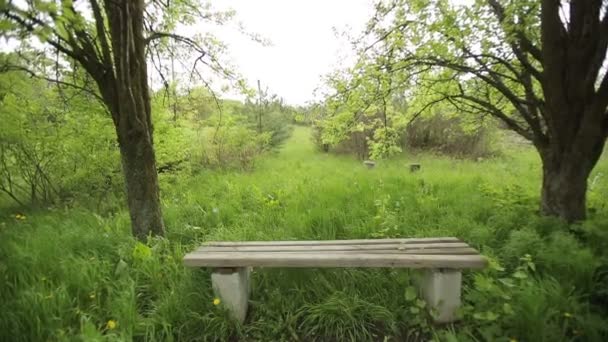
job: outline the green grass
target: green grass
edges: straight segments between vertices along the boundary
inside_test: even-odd
[[[408,155],[381,162],[371,171],[352,158],[315,152],[307,128],[297,127],[281,151],[259,161],[252,173],[203,171],[195,175],[162,175],[162,197],[167,228],[167,239],[153,239],[143,245],[131,238],[127,212],[123,210],[94,213],[84,208],[38,210],[25,213],[26,220],[16,220],[13,212],[3,212],[0,230],[0,341],[138,340],[142,341],[241,340],[353,340],[438,340],[601,341],[608,338],[606,304],[608,300],[608,200],[608,162],[603,159],[590,178],[590,220],[573,228],[536,215],[540,182],[539,160],[534,151],[524,148],[513,149],[500,158],[476,162],[429,155]],[[462,321],[450,327],[432,327],[421,302],[407,294],[416,272],[387,269],[255,269],[249,317],[243,326],[232,321],[220,305],[214,307],[208,270],[186,269],[180,264],[183,255],[205,240],[340,239],[346,238],[455,236],[464,239],[491,259],[491,267],[482,272],[465,272]],[[420,162],[423,171],[411,174],[407,167],[409,162]],[[110,319],[118,324],[114,329],[107,328]]]

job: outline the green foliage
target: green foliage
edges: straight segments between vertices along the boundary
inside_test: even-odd
[[[33,204],[42,205],[72,198],[78,194],[82,198],[88,195],[101,203],[102,199],[113,198],[120,189],[122,182],[119,173],[120,167],[114,133],[110,125],[110,119],[96,100],[76,90],[51,85],[46,82],[30,78],[20,71],[0,74],[0,113],[3,123],[3,128],[0,133],[0,196],[21,205]]]
[[[156,93],[156,111],[161,118],[157,120],[171,135],[164,134],[159,138],[176,147],[167,149],[167,155],[179,161],[189,161],[193,171],[197,171],[201,168],[215,168],[245,170],[253,170],[256,159],[262,154],[280,146],[291,134],[291,122],[294,109],[283,104],[281,100],[274,97],[262,106],[247,101],[243,103],[235,100],[219,99],[207,89],[196,88],[172,100],[166,101],[163,92]]]
[[[350,296],[338,291],[331,295],[321,303],[317,303],[304,305],[299,314],[303,317],[301,327],[312,341],[321,336],[325,339],[338,339],[351,341],[370,340],[377,338],[379,334],[390,332],[394,329],[395,321],[393,314],[384,307],[360,298]]]
[[[464,320],[470,322],[457,333],[458,340],[498,340],[505,337],[511,339],[527,341],[565,341],[576,339],[599,341],[608,331],[600,325],[601,317],[590,311],[589,303],[581,299],[573,289],[549,276],[540,277],[535,263],[528,253],[520,258],[520,263],[511,274],[505,274],[505,270],[497,265],[484,274],[479,274],[474,277],[474,285],[465,298],[476,306],[466,306],[462,309]]]
[[[456,116],[450,117],[439,112],[435,112],[430,115],[421,117],[410,123],[407,127],[404,133],[404,142],[409,150],[420,150],[431,151],[458,157],[481,158],[491,157],[497,153],[493,143],[498,137],[496,129],[488,124],[471,123],[467,124],[465,120]]]
[[[258,134],[253,130],[239,124],[228,123],[214,129],[210,128],[203,130],[201,134],[202,155],[200,157],[200,162],[203,167],[212,168],[216,167],[228,169],[252,170],[255,165],[255,159],[270,146],[270,134],[266,133]]]
[[[122,205],[117,200],[123,197],[123,185],[118,148],[111,125],[111,120],[101,105],[89,95],[70,88],[60,87],[40,80],[28,78],[23,72],[2,73],[0,80],[0,92],[2,96],[0,111],[5,124],[0,135],[0,206],[55,205],[74,203],[90,206],[102,212],[115,210]],[[176,112],[163,91],[152,95],[155,149],[159,174],[166,180],[176,181],[178,176],[197,172],[203,167],[218,167],[230,169],[252,170],[259,155],[277,146],[288,137],[291,131],[288,115],[276,108],[265,115],[265,130],[260,134],[254,128],[246,106],[237,101],[223,101],[222,113],[215,107],[209,94],[199,89],[189,96],[180,97]]]
[[[390,126],[385,128],[375,130],[373,134],[373,138],[369,139],[368,143],[370,146],[370,157],[373,159],[380,159],[393,156],[403,151],[399,145],[399,132]]]
[[[392,86],[402,80],[394,80],[395,75],[381,72],[382,65],[378,66],[368,61],[362,61],[350,70],[333,75],[327,82],[333,92],[327,96],[324,104],[325,110],[316,113],[315,128],[318,132],[318,146],[332,147],[343,149],[346,143],[348,151],[356,154],[362,158],[380,159],[390,157],[401,152],[399,137],[404,128],[407,117],[397,95],[399,90],[403,90],[402,86]],[[383,59],[382,63],[389,63]]]
[[[608,337],[605,283],[608,208],[597,198],[597,209],[583,226],[570,227],[536,216],[535,186],[540,176],[539,161],[529,149],[481,163],[427,155],[416,156],[423,169],[414,175],[405,171],[409,159],[396,158],[380,162],[372,171],[350,159],[316,152],[309,140],[309,130],[298,126],[278,156],[260,157],[253,172],[242,173],[201,170],[198,174],[178,173],[172,178],[161,178],[168,237],[139,242],[130,236],[129,219],[126,211],[96,214],[80,208],[43,210],[28,209],[23,212],[3,211],[0,215],[0,317],[0,340],[198,340],[358,340],[539,341],[603,341]],[[244,326],[232,321],[222,305],[214,306],[209,271],[185,268],[180,258],[205,240],[331,239],[403,237],[456,236],[473,245],[491,260],[491,268],[478,272],[464,272],[462,321],[450,327],[429,325],[429,315],[414,286],[415,271],[390,269],[253,269],[250,313]],[[608,191],[608,183],[598,177],[596,191]],[[604,159],[592,176],[608,172]]]

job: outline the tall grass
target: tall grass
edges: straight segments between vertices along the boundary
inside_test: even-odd
[[[606,284],[607,280],[608,209],[605,195],[608,190],[608,163],[604,159],[589,179],[595,179],[589,194],[590,220],[572,228],[536,215],[540,180],[539,161],[533,151],[523,148],[506,152],[503,157],[476,162],[425,155],[406,155],[380,163],[370,171],[354,159],[315,152],[306,128],[298,127],[281,151],[260,161],[252,173],[203,171],[194,176],[161,175],[163,204],[168,233],[166,239],[151,239],[146,245],[131,239],[127,212],[122,211],[93,213],[83,208],[59,209],[25,212],[26,219],[16,219],[13,212],[3,212],[0,228],[0,341],[94,340],[185,341],[228,340],[418,340],[517,340],[526,341],[606,340],[608,332]],[[180,264],[183,255],[205,240],[264,240],[405,237],[456,236],[470,243],[491,259],[492,266],[485,271],[464,274],[464,302],[461,322],[451,327],[430,326],[423,302],[410,295],[414,271],[388,269],[255,269],[250,313],[244,326],[233,322],[220,304],[214,307],[208,270],[187,269]],[[422,172],[410,173],[407,166],[411,161],[422,164]]]

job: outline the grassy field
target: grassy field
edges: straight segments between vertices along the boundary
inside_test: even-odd
[[[0,227],[0,341],[102,341],[125,340],[152,341],[238,340],[365,341],[370,340],[585,341],[600,341],[608,339],[608,198],[608,161],[603,159],[590,178],[589,202],[590,220],[573,228],[536,215],[540,183],[539,159],[529,147],[513,147],[501,157],[476,162],[429,155],[413,155],[380,162],[372,171],[350,157],[325,154],[314,150],[306,128],[297,127],[281,150],[260,160],[252,173],[204,171],[194,175],[162,175],[162,196],[168,233],[166,239],[152,239],[145,245],[131,238],[128,216],[125,210],[94,213],[84,208],[53,208],[21,214],[26,218],[15,218],[16,212],[3,212]],[[484,271],[464,273],[464,303],[459,324],[442,327],[430,326],[422,302],[410,296],[413,272],[387,269],[255,270],[249,316],[244,326],[232,321],[221,305],[214,305],[208,270],[185,269],[180,263],[183,255],[205,240],[328,239],[455,236],[469,242],[491,260],[491,267]],[[409,173],[409,162],[420,162],[421,172]]]

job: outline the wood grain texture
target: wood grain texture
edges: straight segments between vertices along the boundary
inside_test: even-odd
[[[283,246],[205,246],[200,247],[193,253],[222,252],[305,252],[328,251],[366,251],[383,250],[406,251],[413,250],[436,249],[450,250],[460,248],[470,248],[466,243],[458,242],[453,243],[417,244],[412,245],[402,244],[385,244],[363,245],[337,245]]]
[[[346,253],[351,254],[355,253],[362,254],[424,254],[447,255],[476,255],[480,254],[474,249],[469,247],[462,247],[464,248],[436,249],[431,248],[419,249],[409,249],[405,250],[389,249],[376,249],[360,251],[362,250],[343,250],[321,251],[317,250],[313,251],[297,250],[271,251],[273,250],[240,251],[238,250],[198,250],[189,254],[193,256],[200,255],[204,255],[210,253],[223,253],[227,254],[237,252],[250,253],[253,258],[259,253],[299,253],[305,254],[306,253],[310,254],[315,253],[315,254],[328,252],[331,253]]]
[[[484,268],[487,263],[486,259],[467,244],[453,237],[435,238],[387,239],[307,241],[262,241],[240,242],[209,242],[184,257],[184,265],[196,267],[356,267],[392,267],[415,268]]]
[[[296,252],[235,252],[229,253],[215,252],[207,253],[192,253],[185,256],[184,265],[194,267],[241,267],[246,266],[259,267],[378,267],[425,268],[451,268],[455,269],[468,268],[484,268],[488,262],[482,255],[437,255],[378,253],[334,253],[330,252],[322,253]]]
[[[399,243],[407,244],[426,243],[461,242],[460,240],[454,237],[439,237],[435,238],[411,238],[389,239],[360,239],[338,240],[319,240],[269,241],[214,241],[206,242],[203,246],[284,246],[335,245],[341,245],[356,244],[365,245],[376,244]]]

